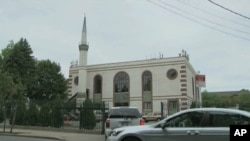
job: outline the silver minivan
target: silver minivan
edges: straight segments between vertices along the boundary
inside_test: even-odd
[[[138,109],[139,108],[133,107],[113,107],[109,110],[108,117],[105,123],[105,137],[109,136],[111,131],[116,128],[127,126],[144,125],[144,120],[143,120],[141,115]]]

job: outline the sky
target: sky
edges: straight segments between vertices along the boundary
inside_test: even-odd
[[[81,39],[81,34],[84,16],[85,14],[87,21],[87,38],[89,46],[88,55],[88,65],[149,59],[154,58],[158,58],[162,53],[164,58],[175,57],[184,50],[187,52],[190,58],[189,62],[198,73],[206,75],[206,86],[201,90],[214,91],[237,91],[242,89],[246,89],[250,90],[250,66],[248,63],[250,59],[250,18],[249,0],[141,0],[0,0],[0,50],[4,49],[11,40],[18,42],[21,37],[26,38],[30,45],[33,51],[33,56],[39,60],[48,59],[59,64],[65,77],[68,79],[70,63],[79,59],[79,51],[78,46]]]

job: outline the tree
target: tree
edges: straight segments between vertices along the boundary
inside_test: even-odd
[[[14,86],[9,98],[15,103],[13,106],[13,112],[11,128],[10,132],[12,132],[12,130],[14,126],[15,121],[16,111],[18,109],[18,105],[19,101],[25,97],[30,91],[29,89],[31,84],[34,82],[32,80],[34,76],[35,65],[33,56],[31,54],[33,53],[26,39],[21,38],[19,42],[18,42],[13,45],[13,43],[10,43],[10,47],[6,49],[3,55],[4,57],[2,62],[3,64],[3,71],[8,73],[13,79]]]
[[[81,127],[85,128],[86,129],[94,129],[96,125],[96,118],[94,114],[93,108],[93,104],[91,100],[90,99],[86,99],[84,103],[83,102],[83,107],[81,111]]]
[[[0,69],[0,108],[2,117],[4,122],[3,130],[5,133],[6,122],[7,116],[6,111],[8,107],[7,108],[7,104],[8,102],[10,96],[11,98],[11,94],[15,91],[16,86],[13,82],[13,79],[8,73],[4,72]]]
[[[36,65],[36,75],[34,83],[32,90],[32,94],[30,95],[29,96],[30,99],[47,100],[53,100],[57,98],[64,99],[67,97],[66,91],[67,89],[67,85],[66,81],[64,77],[61,73],[61,69],[59,65],[54,62],[52,62],[49,60],[41,60],[43,61],[38,61]]]
[[[5,132],[6,122],[7,116],[6,111],[8,108],[7,104],[9,99],[15,90],[16,87],[13,81],[13,79],[11,75],[7,72],[5,71],[3,65],[4,67],[4,60],[8,55],[13,47],[14,47],[14,43],[13,41],[9,43],[5,49],[3,49],[0,55],[0,101],[1,119],[2,117],[1,122],[2,120],[4,121],[3,132]]]

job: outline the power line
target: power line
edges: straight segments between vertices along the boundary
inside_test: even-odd
[[[232,10],[221,5],[216,3],[211,0],[208,0],[209,2],[224,9],[230,12],[242,17],[247,19],[250,20],[250,18],[239,13]]]
[[[153,4],[161,8],[177,15],[185,18],[189,20],[199,24],[205,26],[209,28],[220,32],[225,34],[230,35],[234,37],[235,37],[245,40],[250,41],[250,39],[248,38],[247,38],[240,36],[237,35],[229,32],[224,31],[209,25],[203,23],[189,17],[181,14],[175,11],[169,9],[157,3],[150,1],[152,0],[146,0],[149,2],[152,4]]]
[[[226,18],[225,17],[214,14],[213,14],[210,12],[198,7],[192,5],[188,5],[182,1],[180,0],[176,0],[177,2],[182,3],[182,4],[187,6],[192,7],[192,8],[207,14],[218,18],[221,19],[231,22],[235,24],[240,25],[245,27],[250,28],[250,26],[246,24],[241,23],[230,19]]]
[[[248,34],[249,36],[250,33],[245,31],[240,30],[235,28],[226,26],[219,23],[217,23],[208,19],[195,15],[189,12],[188,12],[176,7],[176,6],[171,5],[161,0],[158,0],[161,2],[166,5],[178,10],[184,12],[184,13],[188,13],[196,17],[206,21],[210,23],[214,24],[218,26],[230,29],[243,33]]]

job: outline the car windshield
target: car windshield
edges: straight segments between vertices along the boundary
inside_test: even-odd
[[[138,110],[137,109],[133,109],[129,108],[131,109],[121,108],[119,109],[114,109],[110,110],[109,117],[110,118],[137,118],[141,117],[141,116]]]

